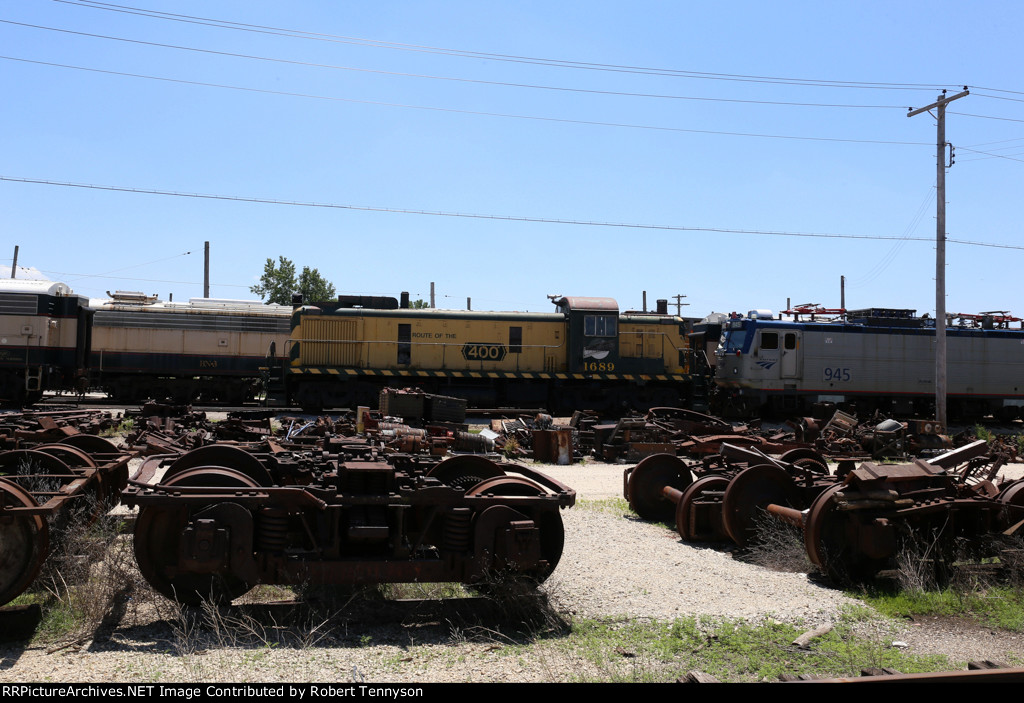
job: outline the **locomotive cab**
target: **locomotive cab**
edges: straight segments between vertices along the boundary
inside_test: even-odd
[[[614,299],[608,298],[574,297],[560,297],[552,301],[567,318],[569,345],[568,368],[570,373],[615,371],[619,363],[619,334],[618,327],[619,317],[618,304]]]
[[[733,317],[724,324],[722,340],[716,352],[717,365],[716,384],[726,392],[730,407],[722,412],[746,414],[765,404],[771,396],[784,397],[787,390],[794,390],[803,377],[803,331],[798,324],[773,319],[769,311],[752,309],[745,318]]]

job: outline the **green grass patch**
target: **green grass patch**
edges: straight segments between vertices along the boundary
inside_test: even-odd
[[[672,682],[692,671],[701,671],[725,682],[776,682],[782,674],[811,674],[821,678],[858,675],[864,667],[889,667],[908,673],[945,670],[953,667],[944,656],[912,656],[892,646],[895,630],[895,622],[852,611],[843,615],[832,631],[812,641],[808,649],[800,649],[791,644],[806,628],[768,620],[757,624],[739,620],[700,618],[684,618],[666,622],[625,619],[587,619],[574,622],[568,634],[545,644],[558,650],[560,655],[580,659],[580,665],[567,675],[568,680],[586,682]]]
[[[611,514],[619,516],[626,515],[638,517],[636,513],[630,508],[628,503],[624,498],[618,497],[600,499],[581,499],[576,501],[573,510],[588,510]]]
[[[848,595],[862,600],[887,616],[902,618],[917,616],[932,616],[965,617],[984,624],[1015,632],[1024,632],[1024,590],[1007,586],[993,586],[964,592],[951,588],[928,591],[870,591],[865,593]]]

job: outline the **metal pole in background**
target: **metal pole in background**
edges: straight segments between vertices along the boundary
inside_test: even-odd
[[[842,310],[842,319],[845,320],[846,318],[846,312],[845,289],[845,276],[841,274],[841,279],[840,283],[841,287],[841,296],[840,307]]]
[[[954,100],[970,95],[965,85],[965,90],[951,97],[946,97],[945,92],[933,103],[923,108],[908,111],[908,118],[935,108],[937,112],[937,161],[936,184],[937,189],[936,202],[937,206],[936,225],[936,324],[935,387],[936,418],[944,432],[947,425],[946,343],[945,274],[945,245],[946,241],[945,220],[945,153],[946,149],[945,126],[945,106]]]
[[[12,262],[11,277],[12,279],[16,278],[16,272],[19,249],[19,245],[15,245],[14,249],[13,264]]]
[[[210,285],[209,281],[210,279],[209,275],[210,269],[210,250],[209,241],[204,242],[204,279],[203,298],[210,298]]]

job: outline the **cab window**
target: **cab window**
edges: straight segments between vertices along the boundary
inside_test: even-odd
[[[613,337],[617,336],[617,317],[609,315],[587,315],[584,319],[584,336],[591,337]]]

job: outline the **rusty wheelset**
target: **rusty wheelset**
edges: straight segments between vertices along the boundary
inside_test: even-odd
[[[829,482],[825,460],[813,450],[799,449],[788,452],[777,460],[755,449],[723,444],[719,455],[709,456],[700,461],[686,462],[674,455],[653,455],[624,472],[624,493],[632,508],[644,519],[674,522],[679,536],[688,541],[731,541],[745,547],[752,538],[758,520],[768,505],[774,503],[796,508],[804,506]]]
[[[258,584],[366,584],[396,582],[456,582],[485,585],[501,578],[541,582],[552,572],[560,559],[565,539],[559,510],[575,504],[575,491],[540,473],[517,465],[496,463],[479,456],[456,456],[440,462],[416,455],[392,454],[382,459],[365,444],[348,443],[330,451],[258,453],[215,444],[178,456],[151,456],[134,476],[121,498],[126,505],[141,507],[135,530],[135,550],[141,573],[158,592],[183,603],[196,603],[204,599],[229,601]]]
[[[833,581],[863,581],[895,566],[897,555],[914,541],[927,543],[927,560],[940,574],[970,546],[992,550],[992,537],[1016,535],[1024,525],[1024,480],[996,484],[997,475],[1007,457],[989,454],[985,441],[979,441],[929,459],[902,465],[880,465],[867,462],[854,469],[853,462],[842,462],[836,475],[829,474],[824,457],[809,449],[792,450],[775,459],[755,450],[723,445],[721,455],[689,463],[671,455],[652,455],[624,473],[624,493],[632,508],[646,520],[674,521],[679,536],[688,541],[730,541],[744,548],[757,540],[758,523],[767,513],[802,529],[807,553],[812,563]]]
[[[65,534],[70,525],[90,523],[118,502],[119,493],[127,481],[130,454],[122,451],[106,439],[88,435],[73,435],[57,443],[37,445],[33,448],[0,452],[0,605],[6,604],[25,591],[38,575],[51,549],[51,544]]]

